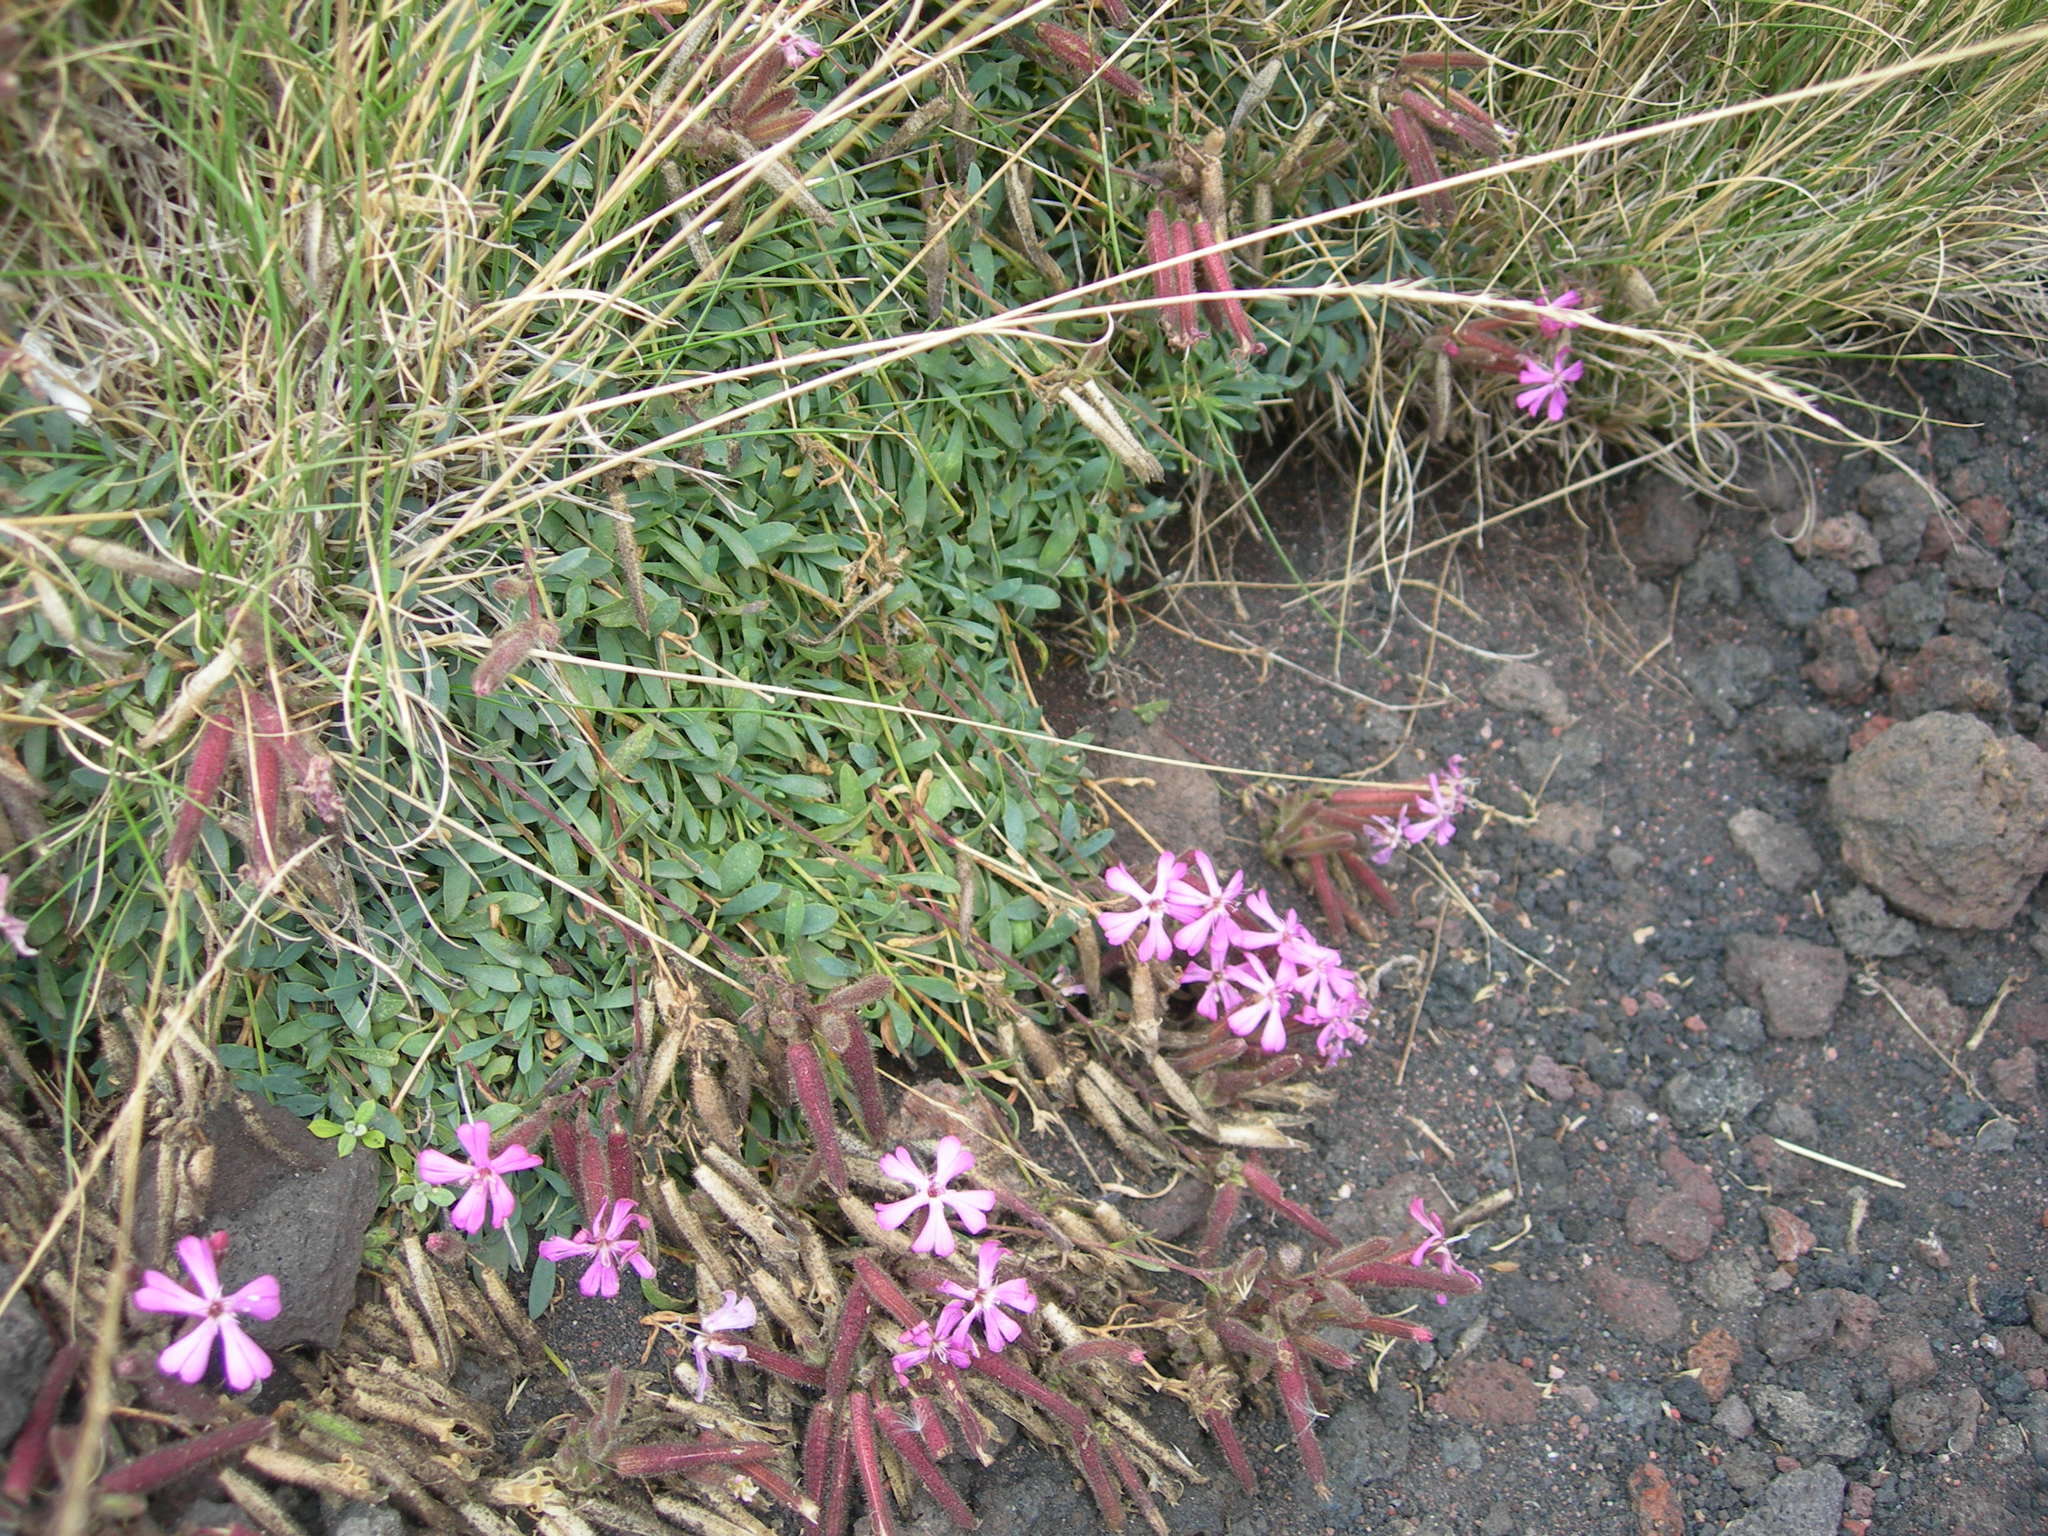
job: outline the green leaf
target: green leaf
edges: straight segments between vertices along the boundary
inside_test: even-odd
[[[738,892],[754,880],[763,863],[763,851],[757,843],[742,841],[730,845],[719,858],[716,873],[716,881],[721,891],[729,893]]]

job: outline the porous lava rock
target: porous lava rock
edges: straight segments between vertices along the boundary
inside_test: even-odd
[[[1898,909],[1939,927],[1996,929],[2007,926],[2048,868],[2048,755],[2021,738],[1999,737],[1981,719],[1936,711],[1894,726],[1863,744],[1830,776],[1826,802],[1848,868]]]
[[[1780,1039],[1810,1039],[1827,1033],[1847,988],[1847,959],[1841,950],[1791,938],[1751,933],[1730,935],[1725,946],[1725,972],[1729,985],[1741,999],[1762,1012],[1770,1036]]]

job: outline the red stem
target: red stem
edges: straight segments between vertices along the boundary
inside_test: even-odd
[[[848,1290],[838,1317],[833,1347],[826,1373],[825,1390],[828,1399],[837,1399],[846,1393],[851,1383],[860,1347],[866,1336],[870,1301],[864,1287],[857,1285]]]
[[[1268,1170],[1253,1156],[1246,1159],[1243,1165],[1243,1177],[1251,1191],[1270,1206],[1322,1241],[1335,1246],[1340,1241],[1329,1227],[1304,1207],[1284,1194]]]
[[[927,1489],[960,1529],[973,1529],[977,1522],[971,1510],[931,1457],[916,1432],[903,1423],[899,1415],[886,1408],[876,1410],[875,1419],[881,1431],[905,1466]]]
[[[1124,1509],[1094,1436],[1083,1430],[1075,1436],[1075,1457],[1096,1501],[1104,1523],[1111,1531],[1120,1531],[1126,1521]]]
[[[866,1392],[855,1391],[849,1397],[853,1451],[867,1498],[874,1536],[895,1536],[896,1530],[892,1503],[879,1458],[872,1405]]]
[[[823,1163],[826,1179],[835,1194],[845,1194],[848,1187],[847,1169],[837,1135],[830,1092],[822,1065],[809,1041],[798,1040],[788,1043],[786,1059],[792,1091],[817,1144]]]
[[[102,1475],[96,1488],[103,1493],[143,1495],[240,1451],[267,1435],[274,1425],[267,1415],[244,1420],[161,1448]]]
[[[1256,1476],[1238,1436],[1229,1413],[1219,1408],[1204,1411],[1199,1414],[1200,1421],[1221,1447],[1226,1461],[1248,1495],[1257,1492]]]
[[[1035,1402],[1080,1434],[1086,1435],[1089,1424],[1088,1414],[1073,1401],[1047,1387],[1028,1372],[1012,1364],[999,1354],[985,1352],[976,1356],[970,1368],[1010,1390]]]
[[[1279,1346],[1275,1370],[1275,1381],[1305,1466],[1319,1495],[1327,1501],[1330,1497],[1327,1465],[1313,1428],[1314,1413],[1309,1386],[1299,1354],[1291,1341],[1283,1341]]]
[[[914,1327],[923,1320],[920,1310],[910,1301],[897,1284],[867,1253],[857,1254],[853,1261],[857,1281],[870,1297],[904,1327]]]
[[[1234,1181],[1218,1185],[1209,1207],[1201,1239],[1196,1251],[1197,1262],[1207,1264],[1214,1261],[1236,1215],[1244,1187]]]
[[[208,716],[200,732],[185,782],[185,804],[181,809],[166,856],[166,867],[172,869],[182,864],[190,855],[224,775],[233,742],[233,729],[224,719]]]
[[[36,1485],[47,1453],[51,1424],[80,1362],[80,1349],[74,1344],[66,1344],[55,1353],[45,1372],[27,1416],[13,1446],[0,1492],[14,1504],[25,1504]]]
[[[1380,904],[1390,916],[1398,916],[1398,906],[1384,882],[1368,863],[1355,852],[1345,849],[1338,855],[1347,873]]]

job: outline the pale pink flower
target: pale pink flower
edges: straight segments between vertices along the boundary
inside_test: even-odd
[[[1567,408],[1570,386],[1583,376],[1584,364],[1576,360],[1566,363],[1567,351],[1561,347],[1554,360],[1547,364],[1534,357],[1524,357],[1518,381],[1531,387],[1515,395],[1515,404],[1535,417],[1547,416],[1551,422],[1561,421]]]
[[[1554,337],[1582,324],[1580,316],[1565,312],[1581,307],[1581,297],[1577,289],[1568,289],[1553,300],[1545,293],[1540,295],[1543,304],[1550,313],[1538,313],[1537,322],[1541,334],[1547,337]],[[1598,311],[1588,308],[1585,313],[1592,314]]]
[[[1403,805],[1399,809],[1395,818],[1390,819],[1382,815],[1375,816],[1363,830],[1370,843],[1369,858],[1374,864],[1385,865],[1397,849],[1404,848],[1411,840],[1408,834],[1409,806]]]
[[[949,1190],[952,1180],[974,1169],[975,1157],[956,1136],[947,1135],[936,1144],[933,1171],[927,1176],[907,1148],[900,1146],[879,1160],[878,1167],[884,1175],[917,1191],[901,1201],[874,1204],[876,1218],[885,1229],[898,1229],[920,1211],[925,1211],[925,1222],[912,1244],[913,1251],[947,1258],[954,1252],[957,1242],[946,1220],[949,1206],[965,1230],[974,1235],[986,1230],[996,1197],[990,1190]]]
[[[0,874],[0,938],[4,938],[12,947],[16,955],[23,958],[33,957],[39,952],[27,943],[27,920],[7,912],[6,907],[10,892],[11,880],[7,874]]]
[[[940,1292],[956,1299],[940,1313],[938,1334],[966,1337],[979,1319],[990,1352],[999,1352],[1022,1335],[1022,1325],[1006,1315],[1003,1309],[1024,1313],[1035,1311],[1038,1301],[1028,1281],[1020,1276],[998,1283],[995,1278],[997,1267],[1009,1252],[993,1239],[980,1243],[977,1254],[978,1284],[972,1290],[948,1279],[937,1286]]]
[[[1240,1000],[1239,994],[1230,981],[1227,970],[1217,970],[1191,962],[1181,973],[1178,985],[1205,983],[1195,1005],[1196,1013],[1214,1022],[1224,1013],[1237,1006]]]
[[[697,1402],[704,1402],[708,1390],[711,1356],[741,1361],[749,1358],[745,1344],[717,1339],[713,1335],[749,1329],[759,1320],[756,1305],[748,1298],[727,1289],[720,1306],[702,1317],[692,1345],[697,1381],[694,1395]]]
[[[1200,885],[1184,877],[1174,880],[1168,894],[1168,912],[1184,926],[1173,936],[1174,946],[1191,957],[1206,950],[1209,966],[1217,967],[1238,932],[1233,910],[1244,885],[1244,871],[1235,871],[1227,882],[1221,881],[1208,851],[1197,849],[1192,854],[1193,867],[1200,873]]]
[[[570,1239],[550,1237],[538,1244],[539,1257],[557,1263],[572,1257],[587,1256],[591,1259],[580,1280],[579,1289],[584,1296],[614,1297],[619,1293],[619,1264],[626,1263],[646,1280],[655,1277],[654,1265],[640,1250],[640,1241],[627,1233],[652,1226],[647,1217],[636,1213],[632,1199],[618,1199],[601,1206],[593,1222]]]
[[[450,1212],[451,1224],[466,1233],[478,1233],[487,1224],[494,1229],[503,1226],[516,1211],[516,1201],[504,1175],[541,1166],[542,1160],[522,1145],[512,1143],[494,1156],[490,1151],[492,1132],[487,1122],[475,1120],[458,1125],[455,1138],[471,1159],[466,1163],[434,1149],[424,1149],[417,1156],[417,1176],[422,1182],[435,1185],[462,1184],[467,1188]]]
[[[1293,997],[1295,974],[1293,967],[1283,960],[1276,971],[1269,970],[1260,956],[1250,954],[1224,972],[1243,999],[1226,1015],[1225,1024],[1233,1034],[1243,1037],[1259,1032],[1258,1047],[1268,1053],[1277,1053],[1286,1047],[1286,1016]]]
[[[1364,1029],[1357,1024],[1354,1016],[1338,1016],[1321,1025],[1316,1040],[1316,1047],[1327,1067],[1349,1057],[1353,1044],[1365,1044],[1370,1038]]]
[[[1262,888],[1253,892],[1244,904],[1244,909],[1266,926],[1261,928],[1239,921],[1232,940],[1239,948],[1247,951],[1277,946],[1287,937],[1298,920],[1291,910],[1286,920],[1276,914],[1269,893]]]
[[[231,1390],[241,1393],[272,1374],[273,1366],[268,1354],[242,1331],[240,1316],[266,1321],[277,1316],[282,1305],[276,1276],[260,1275],[230,1295],[222,1295],[216,1264],[217,1254],[226,1246],[226,1233],[209,1240],[192,1235],[180,1239],[176,1248],[186,1273],[198,1290],[190,1290],[156,1270],[148,1270],[130,1299],[144,1311],[179,1314],[200,1319],[198,1325],[160,1352],[157,1365],[163,1373],[196,1384],[205,1373],[216,1339],[220,1342],[226,1379]]]
[[[820,44],[801,34],[782,34],[777,40],[777,45],[787,66],[793,70],[806,61],[820,57],[824,50]]]
[[[1422,1198],[1416,1197],[1409,1206],[1410,1217],[1425,1229],[1426,1237],[1407,1257],[1406,1263],[1418,1268],[1433,1263],[1443,1273],[1461,1275],[1478,1283],[1480,1277],[1456,1262],[1449,1252],[1450,1244],[1464,1240],[1466,1234],[1446,1239],[1443,1221],[1428,1211]],[[1438,1305],[1447,1305],[1448,1295],[1439,1292],[1434,1298]]]
[[[1160,854],[1152,887],[1148,890],[1121,864],[1113,866],[1104,874],[1104,882],[1113,891],[1139,903],[1134,910],[1098,913],[1098,921],[1109,942],[1120,945],[1129,941],[1142,926],[1146,931],[1136,953],[1141,962],[1168,959],[1174,949],[1164,927],[1171,913],[1168,904],[1170,891],[1186,869],[1181,860],[1171,853]]]
[[[907,1386],[910,1372],[921,1366],[937,1361],[959,1369],[968,1366],[974,1358],[974,1347],[962,1334],[937,1331],[929,1320],[902,1331],[898,1339],[899,1349],[892,1356],[892,1366],[899,1378]]]

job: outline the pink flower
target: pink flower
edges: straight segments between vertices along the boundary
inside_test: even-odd
[[[11,880],[7,874],[0,874],[0,938],[4,938],[12,947],[16,955],[23,958],[33,957],[39,952],[27,944],[27,925],[25,920],[8,912],[6,906],[10,892]]]
[[[1367,1043],[1369,1037],[1351,1016],[1339,1016],[1323,1024],[1317,1035],[1316,1047],[1327,1067],[1349,1057],[1351,1045]]]
[[[157,1360],[162,1373],[196,1384],[206,1371],[216,1338],[220,1341],[226,1379],[231,1390],[241,1393],[272,1374],[273,1366],[268,1354],[242,1331],[240,1315],[266,1321],[279,1315],[281,1303],[278,1282],[273,1274],[256,1277],[231,1295],[223,1296],[216,1267],[217,1254],[226,1247],[226,1233],[216,1233],[210,1241],[196,1236],[181,1237],[176,1248],[186,1273],[197,1288],[196,1294],[156,1270],[146,1271],[131,1300],[144,1311],[179,1314],[201,1319],[198,1325],[163,1350]]]
[[[722,1305],[702,1317],[692,1346],[697,1379],[694,1399],[701,1404],[705,1399],[709,1382],[711,1356],[735,1360],[748,1359],[746,1345],[718,1340],[712,1335],[751,1328],[758,1319],[756,1306],[750,1299],[728,1290],[723,1292]]]
[[[1168,959],[1174,947],[1165,930],[1165,921],[1172,915],[1168,903],[1171,890],[1186,870],[1181,860],[1169,853],[1160,854],[1152,888],[1146,889],[1121,863],[1106,871],[1103,882],[1114,892],[1134,899],[1139,904],[1134,910],[1098,913],[1098,921],[1109,942],[1120,945],[1129,941],[1141,927],[1147,929],[1136,954],[1141,962]]]
[[[504,1175],[537,1167],[543,1161],[522,1145],[512,1143],[494,1156],[490,1153],[491,1128],[485,1121],[475,1120],[458,1125],[455,1138],[471,1159],[467,1164],[435,1149],[422,1150],[417,1157],[417,1176],[422,1182],[436,1185],[461,1183],[467,1188],[450,1213],[451,1223],[460,1230],[473,1234],[485,1227],[488,1206],[488,1225],[495,1229],[509,1221],[516,1209],[516,1201]]]
[[[1420,816],[1404,828],[1405,837],[1412,843],[1432,841],[1439,846],[1446,845],[1455,833],[1453,819],[1468,805],[1471,780],[1464,775],[1462,757],[1454,756],[1448,760],[1446,774],[1429,774],[1427,792],[1417,798],[1415,806]]]
[[[1533,357],[1524,357],[1519,379],[1522,384],[1535,386],[1516,394],[1515,404],[1535,417],[1547,416],[1551,422],[1562,421],[1568,402],[1568,387],[1583,375],[1583,363],[1576,360],[1566,363],[1567,350],[1561,347],[1553,361],[1547,364]]]
[[[1226,972],[1191,963],[1182,971],[1178,984],[1206,983],[1195,1005],[1196,1013],[1214,1022],[1224,1013],[1237,1006],[1241,998]]]
[[[1005,1315],[1004,1308],[1027,1314],[1036,1309],[1037,1299],[1026,1279],[1018,1277],[998,1283],[995,1279],[997,1267],[1009,1253],[997,1240],[986,1240],[978,1247],[978,1285],[972,1290],[953,1281],[941,1281],[937,1288],[940,1292],[956,1299],[941,1312],[937,1330],[941,1336],[967,1337],[977,1319],[981,1322],[989,1351],[999,1352],[1022,1335],[1022,1325]]]
[[[639,1239],[626,1235],[636,1228],[645,1229],[651,1225],[647,1217],[634,1212],[635,1201],[620,1198],[603,1204],[589,1227],[579,1230],[573,1239],[550,1237],[538,1244],[539,1257],[557,1263],[572,1257],[589,1256],[593,1262],[587,1265],[578,1286],[584,1296],[615,1297],[619,1290],[618,1265],[626,1263],[645,1279],[654,1278],[655,1267],[640,1250]]]
[[[1168,912],[1184,926],[1173,937],[1174,946],[1191,957],[1206,950],[1210,967],[1219,965],[1238,930],[1233,911],[1244,884],[1243,871],[1234,872],[1228,882],[1222,882],[1208,852],[1197,849],[1191,858],[1202,879],[1200,886],[1183,877],[1175,880],[1168,893]]]
[[[963,1333],[936,1332],[931,1321],[925,1321],[903,1331],[899,1337],[899,1350],[892,1355],[892,1368],[907,1387],[910,1371],[937,1360],[958,1370],[970,1364],[974,1356],[974,1347]]]
[[[1296,977],[1293,967],[1283,960],[1276,971],[1269,971],[1261,957],[1251,954],[1224,973],[1241,995],[1242,1001],[1226,1015],[1225,1024],[1234,1035],[1247,1036],[1260,1031],[1259,1048],[1268,1053],[1278,1053],[1286,1045],[1286,1015],[1293,998]]]
[[[1580,307],[1581,297],[1576,289],[1568,289],[1552,301],[1545,292],[1540,295],[1543,305],[1555,313],[1538,313],[1537,322],[1541,335],[1553,337],[1580,326],[1581,317],[1563,312]],[[1592,309],[1586,309],[1587,314],[1597,313]]]
[[[1363,831],[1371,844],[1369,856],[1372,863],[1385,865],[1397,849],[1403,848],[1412,840],[1409,836],[1408,806],[1403,805],[1392,820],[1384,816],[1375,816]]]
[[[926,1175],[907,1148],[900,1146],[879,1160],[880,1172],[917,1192],[901,1201],[874,1204],[876,1218],[885,1229],[897,1230],[921,1210],[926,1213],[924,1224],[912,1244],[913,1251],[949,1258],[957,1243],[945,1217],[949,1206],[967,1232],[977,1234],[985,1230],[996,1201],[994,1192],[983,1190],[949,1190],[951,1181],[974,1168],[975,1157],[956,1136],[947,1135],[937,1143],[932,1174]]]
[[[798,34],[784,34],[778,38],[777,45],[787,66],[793,70],[806,61],[820,57],[823,52],[822,46],[808,37]]]
[[[1428,1211],[1422,1198],[1416,1197],[1409,1206],[1411,1218],[1424,1228],[1427,1236],[1408,1256],[1406,1262],[1411,1266],[1420,1267],[1433,1262],[1441,1273],[1461,1275],[1478,1283],[1479,1277],[1456,1262],[1449,1253],[1449,1244],[1463,1240],[1466,1234],[1447,1240],[1442,1220]],[[1434,1298],[1438,1305],[1447,1305],[1448,1295],[1439,1293]]]
[[[1232,940],[1241,950],[1252,950],[1272,947],[1281,943],[1298,923],[1293,911],[1285,921],[1276,915],[1269,893],[1262,888],[1254,892],[1244,903],[1244,908],[1266,926],[1260,929],[1239,921]]]

